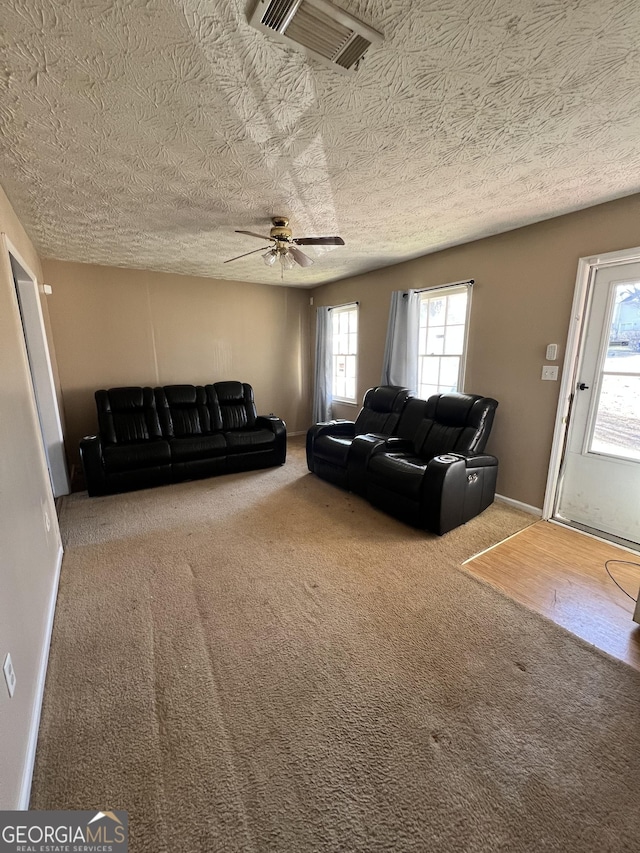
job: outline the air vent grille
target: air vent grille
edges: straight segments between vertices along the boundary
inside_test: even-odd
[[[293,10],[295,6],[299,5],[299,0],[275,0],[269,4],[261,22],[266,26],[275,30],[280,30],[280,28],[286,25],[287,18]]]
[[[342,72],[352,72],[371,45],[382,42],[382,35],[326,0],[260,0],[250,20],[252,26],[278,39],[302,49]]]
[[[313,50],[328,59],[333,59],[344,46],[352,35],[352,30],[335,21],[328,15],[306,2],[302,2],[285,31],[287,37],[307,48]]]
[[[371,43],[368,40],[355,33],[344,49],[336,59],[338,64],[348,69],[353,67],[361,59]]]

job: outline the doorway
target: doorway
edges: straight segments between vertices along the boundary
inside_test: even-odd
[[[24,264],[5,237],[5,248],[8,253],[16,290],[16,295],[23,328],[26,349],[43,446],[54,498],[69,494],[70,489],[66,463],[62,426],[54,382],[53,373],[36,279]]]
[[[574,313],[575,327],[570,333],[563,382],[567,400],[561,399],[561,406],[566,408],[562,446],[554,491],[551,518],[635,549],[640,548],[640,366],[640,260],[635,249],[628,253],[583,260],[576,291],[580,310]],[[557,429],[555,452],[561,434]]]

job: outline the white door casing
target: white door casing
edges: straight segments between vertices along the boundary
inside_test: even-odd
[[[67,470],[62,425],[56,393],[52,367],[38,290],[37,280],[6,236],[2,234],[4,246],[16,285],[16,294],[21,316],[37,414],[39,420],[43,446],[54,498],[70,493],[70,488]]]
[[[640,544],[640,352],[634,352],[635,340],[630,345],[614,339],[619,334],[618,323],[611,323],[617,315],[620,303],[640,280],[640,248],[580,260],[562,382],[544,512],[545,517],[583,525],[606,537],[618,538]]]

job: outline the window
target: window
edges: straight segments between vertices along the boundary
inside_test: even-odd
[[[432,394],[463,390],[469,306],[469,284],[460,286],[426,290],[419,294],[418,390],[418,395],[426,400]]]
[[[338,401],[356,403],[357,353],[358,313],[358,307],[356,303],[337,307],[331,309],[332,321],[333,372],[332,398]]]

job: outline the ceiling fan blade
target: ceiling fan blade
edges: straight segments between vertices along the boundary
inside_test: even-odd
[[[249,231],[245,230],[236,230],[235,233],[243,234],[256,237],[262,239],[270,240],[274,239],[269,236],[261,235],[254,232]]]
[[[243,254],[230,259],[225,260],[224,263],[228,263],[242,258],[255,253],[271,248],[271,246],[266,246]]]
[[[313,260],[306,255],[300,250],[296,247],[291,244],[288,248],[288,252],[290,253],[294,260],[297,264],[303,267],[308,267],[313,265]]]
[[[340,236],[327,236],[325,237],[315,237],[295,238],[291,242],[301,245],[334,245],[341,246],[346,244]]]

